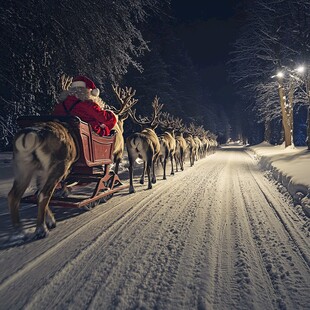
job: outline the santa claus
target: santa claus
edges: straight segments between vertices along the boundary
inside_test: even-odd
[[[72,115],[80,117],[85,122],[89,123],[94,131],[101,136],[109,135],[111,130],[117,122],[117,116],[112,111],[104,110],[104,103],[99,96],[100,91],[95,85],[93,81],[84,76],[78,76],[73,79],[69,88],[61,93],[59,97],[59,101],[55,107],[53,113],[55,115]]]

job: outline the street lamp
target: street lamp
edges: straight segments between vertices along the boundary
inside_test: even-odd
[[[285,74],[283,70],[279,70],[274,77],[276,77],[278,81],[278,91],[281,110],[283,130],[284,130],[284,136],[285,148],[293,144],[293,99],[294,87],[291,79],[287,80],[289,81],[288,86],[288,90],[284,85],[288,83],[284,81]],[[291,77],[290,70],[283,68],[288,72],[288,76]],[[286,96],[286,91],[287,93],[288,96]]]
[[[280,70],[274,75],[270,78],[277,78],[278,82],[278,89],[281,109],[282,117],[282,122],[284,130],[285,146],[293,145],[293,118],[294,98],[293,98],[295,90],[298,88],[304,92],[308,101],[307,131],[307,141],[308,150],[310,150],[310,73],[309,66],[303,65],[298,65],[295,69],[291,69],[287,67],[282,67],[284,71]],[[286,82],[284,79],[285,77],[285,73],[287,73],[289,78]]]
[[[280,79],[284,78],[284,73],[281,71],[279,71],[276,75],[276,77],[280,78]]]
[[[297,73],[301,74],[305,72],[306,69],[305,66],[301,65],[302,66],[299,66],[295,69]]]

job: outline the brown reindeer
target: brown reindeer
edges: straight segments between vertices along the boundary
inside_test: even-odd
[[[184,165],[185,157],[187,149],[187,144],[185,139],[183,135],[185,128],[181,119],[172,117],[172,122],[175,129],[176,148],[174,158],[175,156],[176,170],[178,173],[178,163],[180,166],[180,168],[183,172],[184,168]]]
[[[189,126],[188,131],[192,138],[194,142],[194,143],[192,146],[192,156],[194,161],[197,161],[200,157],[200,150],[202,146],[201,141],[197,135],[197,128],[192,122]],[[192,143],[192,141],[189,142]]]
[[[57,185],[60,181],[66,177],[71,166],[77,158],[77,152],[74,139],[65,125],[56,121],[51,122],[44,122],[35,124],[32,126],[21,130],[16,134],[13,145],[13,154],[14,174],[15,176],[13,186],[8,195],[8,203],[11,215],[12,224],[17,230],[22,231],[19,214],[19,206],[21,198],[29,185],[33,177],[37,177],[38,193],[38,212],[35,236],[36,239],[44,238],[48,233],[48,229],[56,227],[56,221],[48,205],[50,200]]]
[[[113,128],[116,132],[116,138],[114,150],[113,154],[115,167],[114,170],[117,175],[120,163],[123,157],[124,147],[124,140],[123,136],[124,128],[124,121],[128,118],[130,109],[136,104],[138,100],[133,98],[136,92],[136,91],[131,88],[126,87],[125,89],[121,89],[117,84],[116,86],[112,86],[113,90],[114,91],[121,106],[119,110],[113,107],[110,107],[113,111],[118,116],[118,120],[117,124]]]
[[[130,182],[129,193],[133,193],[135,192],[133,184],[133,172],[134,164],[137,158],[143,159],[143,171],[140,180],[140,184],[144,184],[144,178],[145,172],[147,172],[148,180],[148,189],[152,189],[152,184],[156,183],[155,167],[155,163],[158,157],[160,150],[160,145],[159,140],[154,130],[158,125],[158,115],[163,106],[162,104],[159,104],[159,100],[156,96],[152,104],[153,112],[152,119],[150,120],[147,118],[141,119],[141,117],[138,119],[134,110],[130,115],[134,123],[141,125],[141,132],[135,133],[126,139],[126,145],[128,154]],[[151,176],[151,170],[152,172],[152,179]]]
[[[186,156],[189,158],[190,166],[191,168],[194,164],[195,160],[196,144],[191,133],[189,128],[186,126],[183,134],[186,141],[187,147],[187,152]]]
[[[13,156],[14,178],[13,186],[8,195],[8,201],[13,227],[18,231],[22,231],[19,214],[19,207],[21,198],[28,187],[33,178],[37,178],[38,192],[38,214],[35,235],[35,239],[44,238],[48,233],[48,229],[53,229],[56,225],[56,221],[48,205],[51,198],[58,183],[66,177],[72,164],[77,160],[77,151],[74,138],[70,133],[66,125],[57,121],[37,123],[30,127],[24,128],[16,134],[13,143]],[[63,90],[68,89],[73,79],[64,75],[61,78],[61,86]]]
[[[171,175],[174,175],[174,166],[173,162],[176,148],[176,141],[174,135],[174,128],[171,123],[171,117],[169,113],[165,112],[164,112],[160,114],[159,122],[159,126],[164,130],[165,130],[163,133],[158,136],[160,143],[160,153],[159,158],[161,162],[163,169],[163,179],[166,179],[166,167],[167,159],[170,158],[171,166]]]

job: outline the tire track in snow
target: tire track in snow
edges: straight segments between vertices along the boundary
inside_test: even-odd
[[[144,306],[148,308],[156,306],[163,307],[169,303],[168,300],[175,298],[170,295],[179,289],[175,287],[175,283],[179,283],[180,277],[184,279],[184,272],[190,274],[189,270],[183,268],[185,259],[187,268],[192,265],[187,263],[193,260],[197,260],[197,250],[200,254],[199,247],[199,242],[201,239],[201,233],[197,228],[196,224],[200,222],[202,218],[198,218],[199,210],[201,210],[202,197],[197,194],[203,194],[204,189],[199,185],[204,185],[204,180],[199,180],[197,187],[189,196],[189,200],[181,202],[181,209],[177,216],[174,212],[165,223],[163,227],[162,236],[158,243],[158,249],[147,248],[149,249],[145,254],[146,258],[141,260],[142,264],[146,261],[150,265],[144,268],[138,284],[133,283],[132,287],[138,289],[131,289],[126,291],[127,300],[126,304],[120,303],[120,308],[126,308],[130,305],[131,308]],[[128,301],[128,296],[139,296],[139,290],[145,290],[149,292],[147,298],[138,300],[138,303],[131,304]],[[189,284],[189,289],[182,287],[179,296],[190,295],[195,287]],[[185,181],[190,182],[195,181],[195,178]],[[189,277],[186,281],[190,282],[193,278]],[[123,295],[119,291],[114,295]],[[151,296],[158,296],[153,301]],[[184,187],[185,191],[187,187],[185,183]],[[193,231],[197,233],[194,237]]]
[[[130,200],[136,201],[134,197],[132,196],[125,201],[120,202],[118,205],[106,210],[102,209],[100,214],[97,214],[97,217],[90,216],[87,222],[80,222],[80,226],[75,226],[73,231],[51,247],[36,257],[32,261],[28,261],[19,268],[14,274],[9,276],[0,283],[0,296],[8,294],[8,291],[12,291],[19,282],[23,283],[27,277],[28,273],[33,272],[35,269],[38,280],[31,284],[39,288],[38,282],[44,282],[45,265],[46,265],[50,268],[48,277],[52,277],[53,273],[53,266],[57,272],[57,270],[71,264],[71,260],[73,260],[81,254],[74,248],[82,249],[82,253],[87,250],[87,247],[91,246],[98,236],[92,234],[89,230],[89,226],[94,227],[98,227],[103,219],[108,220],[102,228],[101,234],[123,218],[134,206],[132,205],[127,206]],[[64,251],[66,252],[66,258],[69,262],[59,260],[58,255]],[[18,292],[16,292],[14,298],[17,303],[22,302]],[[135,207],[137,208],[150,198],[146,196]],[[120,209],[125,206],[125,210]],[[47,265],[47,259],[50,263]],[[118,212],[115,211],[117,208]]]
[[[92,262],[98,258],[92,258],[92,252],[94,248],[99,248],[102,246],[100,244],[103,238],[100,237],[86,252],[84,249],[80,256],[73,261],[68,264],[68,270],[62,270],[58,280],[56,282],[56,288],[63,280],[67,274],[72,274],[72,270],[77,266],[84,264],[80,261],[85,262],[87,267],[85,267],[86,271],[80,272],[83,280],[83,273],[87,274],[91,268],[92,270]],[[134,234],[135,238],[139,239],[139,234],[138,236],[137,230],[133,230],[129,231],[129,234],[124,233],[124,232],[130,223],[129,222],[125,224],[127,225],[122,225],[124,229],[120,229],[119,234],[114,237],[114,239],[119,238],[117,239],[118,243],[116,250],[117,251],[113,251],[113,248],[109,248],[109,243],[113,242],[110,240],[106,241],[105,244],[107,248],[106,249],[109,253],[107,262],[105,264],[111,265],[110,257],[114,257],[114,260],[118,258],[122,254],[120,250],[122,247],[122,240],[118,240],[124,238],[123,236],[127,236],[124,243],[124,248],[128,247],[128,241],[130,234]],[[155,206],[152,206],[148,209],[154,209],[157,213],[156,204],[167,196],[171,196],[171,192],[164,194],[162,192],[163,188],[155,188],[157,193],[151,193],[150,191],[153,202]],[[110,281],[109,280],[110,275],[103,272],[101,276],[99,276],[99,272],[96,272],[97,279],[92,279],[87,288],[91,291],[91,287],[96,286],[96,283],[100,282],[103,277],[107,276],[106,282]],[[143,221],[141,218],[141,214],[143,207],[140,202],[136,209],[140,213],[135,215],[136,221],[140,226]],[[86,293],[84,288],[80,288],[81,291],[83,291],[78,298],[83,299],[85,305],[85,299],[91,300],[89,299],[93,297],[91,296],[86,297],[87,293]],[[66,298],[65,293],[60,298],[65,304]],[[118,225],[113,226],[113,230],[115,230],[115,227],[119,227],[120,223],[118,221]],[[72,282],[78,282],[76,276]],[[46,290],[50,292],[51,287],[47,287]],[[133,223],[133,217],[129,220]],[[105,267],[99,269],[104,271]],[[125,218],[129,217],[128,212]],[[148,198],[150,194],[146,194]],[[55,285],[52,282],[51,286]],[[152,202],[148,202],[149,205]],[[54,301],[51,301],[53,305]],[[72,283],[69,287],[74,284]],[[98,281],[98,276],[100,279]],[[42,298],[45,300],[47,298]],[[115,255],[113,252],[116,252]],[[98,266],[95,267],[98,269]],[[118,273],[118,270],[115,272]],[[139,215],[138,219],[137,215]],[[46,304],[52,305],[48,303]],[[153,229],[153,227],[150,228]],[[79,269],[79,267],[76,268]],[[83,281],[80,282],[83,283]]]
[[[136,251],[140,251],[139,256],[145,257],[142,255],[145,248],[147,252],[147,256],[151,250],[151,264],[150,268],[153,268],[153,262],[154,260],[152,255],[157,255],[156,249],[154,250],[154,245],[156,246],[161,240],[155,237],[152,238],[152,235],[156,234],[156,229],[153,233],[154,227],[154,218],[153,221],[150,225],[142,226],[143,230],[134,238],[129,238],[133,230],[131,226],[126,226],[122,234],[121,239],[126,236],[124,242],[124,246],[122,246],[122,242],[118,241],[117,249],[116,250],[107,246],[106,249],[110,254],[114,251],[116,252],[114,259],[118,262],[119,266],[115,266],[115,261],[111,271],[104,280],[104,269],[108,267],[107,262],[103,262],[103,264],[97,268],[96,273],[99,278],[103,288],[104,288],[104,292],[98,293],[97,296],[104,296],[106,304],[112,303],[114,306],[114,303],[118,303],[114,296],[116,291],[121,293],[125,287],[127,282],[125,277],[124,281],[124,274],[127,269],[126,265],[123,264],[124,260],[129,262],[129,264],[133,264],[133,266],[127,268],[131,270],[131,275],[130,280],[134,279],[134,275],[138,275],[138,282],[140,278],[139,274],[135,269],[136,255],[131,253]],[[156,209],[156,205],[161,204],[161,200],[165,202],[159,210],[167,209],[166,202],[172,199],[172,203],[175,204],[175,200],[174,195],[172,197],[170,190],[167,194],[163,194],[162,189],[158,188],[158,194],[156,194],[155,205],[150,205],[149,210]],[[176,210],[177,204],[173,207],[172,211],[168,205],[168,213],[173,211],[173,218],[165,216],[163,216],[162,211],[158,216],[158,220],[162,221],[158,227],[159,235],[160,236],[163,229],[162,225],[168,226],[175,221]],[[147,229],[149,226],[149,231],[150,237],[142,238],[143,234],[141,233]],[[83,303],[85,303],[85,291],[78,295],[80,299],[84,299]],[[94,284],[98,282],[93,277],[89,284],[92,288]],[[179,186],[175,185],[176,191],[174,191],[174,194],[183,189],[178,188]],[[151,247],[144,243],[149,241],[147,240],[153,240],[151,243]],[[137,225],[141,226],[141,216],[140,219],[137,219]],[[124,251],[120,254],[120,248],[124,247]],[[137,243],[137,246],[133,247],[132,244],[134,244]],[[165,243],[163,243],[163,248],[166,248]],[[89,301],[93,296],[88,296]],[[156,288],[157,287],[156,280],[154,284]],[[110,301],[106,302],[109,297],[110,295]],[[96,288],[93,288],[93,291],[96,292]],[[125,269],[122,273],[120,269]],[[188,204],[185,200],[184,205]],[[135,281],[132,286],[135,287]],[[95,300],[92,304],[96,303],[96,298]],[[165,228],[164,233],[168,230]],[[187,183],[183,186],[187,187]],[[176,214],[180,214],[181,210]],[[122,282],[126,282],[123,286]],[[102,302],[99,299],[98,303]],[[119,276],[120,278],[119,283],[118,280]],[[144,261],[142,258],[142,264]],[[136,231],[137,228],[133,229]],[[121,254],[123,256],[120,258]],[[126,259],[127,255],[129,257]],[[163,196],[162,198],[159,196]],[[114,283],[118,283],[117,285]]]
[[[209,303],[219,309],[246,309],[253,308],[253,305],[273,305],[268,299],[269,291],[262,288],[265,278],[263,277],[257,277],[257,271],[252,266],[259,266],[259,262],[250,262],[255,255],[255,248],[251,241],[252,236],[249,232],[249,229],[247,221],[243,214],[244,203],[241,195],[240,178],[244,174],[239,171],[244,169],[243,154],[238,151],[231,152],[223,151],[222,156],[226,163],[225,169],[218,176],[217,193],[213,194],[215,203],[213,212],[215,216],[210,222],[216,223],[209,232],[210,238],[209,243],[216,245],[214,251],[207,260],[209,265],[205,267],[209,269],[208,277],[209,281],[204,289],[206,298],[203,309],[208,308]],[[256,293],[256,289],[260,291],[260,295]],[[220,210],[217,214],[214,210]]]
[[[273,291],[273,299],[274,307],[280,309],[295,308],[299,308],[303,309],[307,305],[303,304],[310,292],[310,287],[306,280],[309,279],[309,268],[303,257],[299,252],[298,247],[294,240],[288,232],[287,225],[289,219],[287,218],[285,222],[278,217],[279,213],[270,207],[270,200],[275,202],[280,213],[288,212],[293,207],[284,202],[274,185],[269,183],[266,179],[262,177],[262,174],[254,169],[250,169],[250,172],[245,179],[240,179],[245,189],[251,181],[252,192],[243,192],[244,198],[247,207],[246,211],[256,245],[260,255],[265,271],[269,278],[270,287]],[[306,242],[301,230],[298,233],[299,238],[299,242]],[[301,269],[304,269],[305,279],[299,274]],[[297,224],[295,229],[291,226],[292,231],[300,230]],[[288,270],[294,270],[290,273]],[[295,263],[298,266],[294,267]]]

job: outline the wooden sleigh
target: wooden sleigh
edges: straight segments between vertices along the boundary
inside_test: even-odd
[[[77,208],[86,207],[90,208],[101,203],[106,201],[113,196],[114,193],[129,187],[129,184],[123,184],[118,175],[109,168],[113,162],[113,153],[116,135],[113,133],[109,136],[102,137],[93,132],[91,126],[75,116],[26,116],[18,118],[18,124],[22,127],[28,127],[40,122],[55,121],[63,123],[70,131],[75,139],[79,155],[78,160],[72,165],[70,173],[59,185],[51,199],[49,205],[62,207]],[[37,195],[33,194],[22,198],[21,202],[30,203],[37,203]]]

